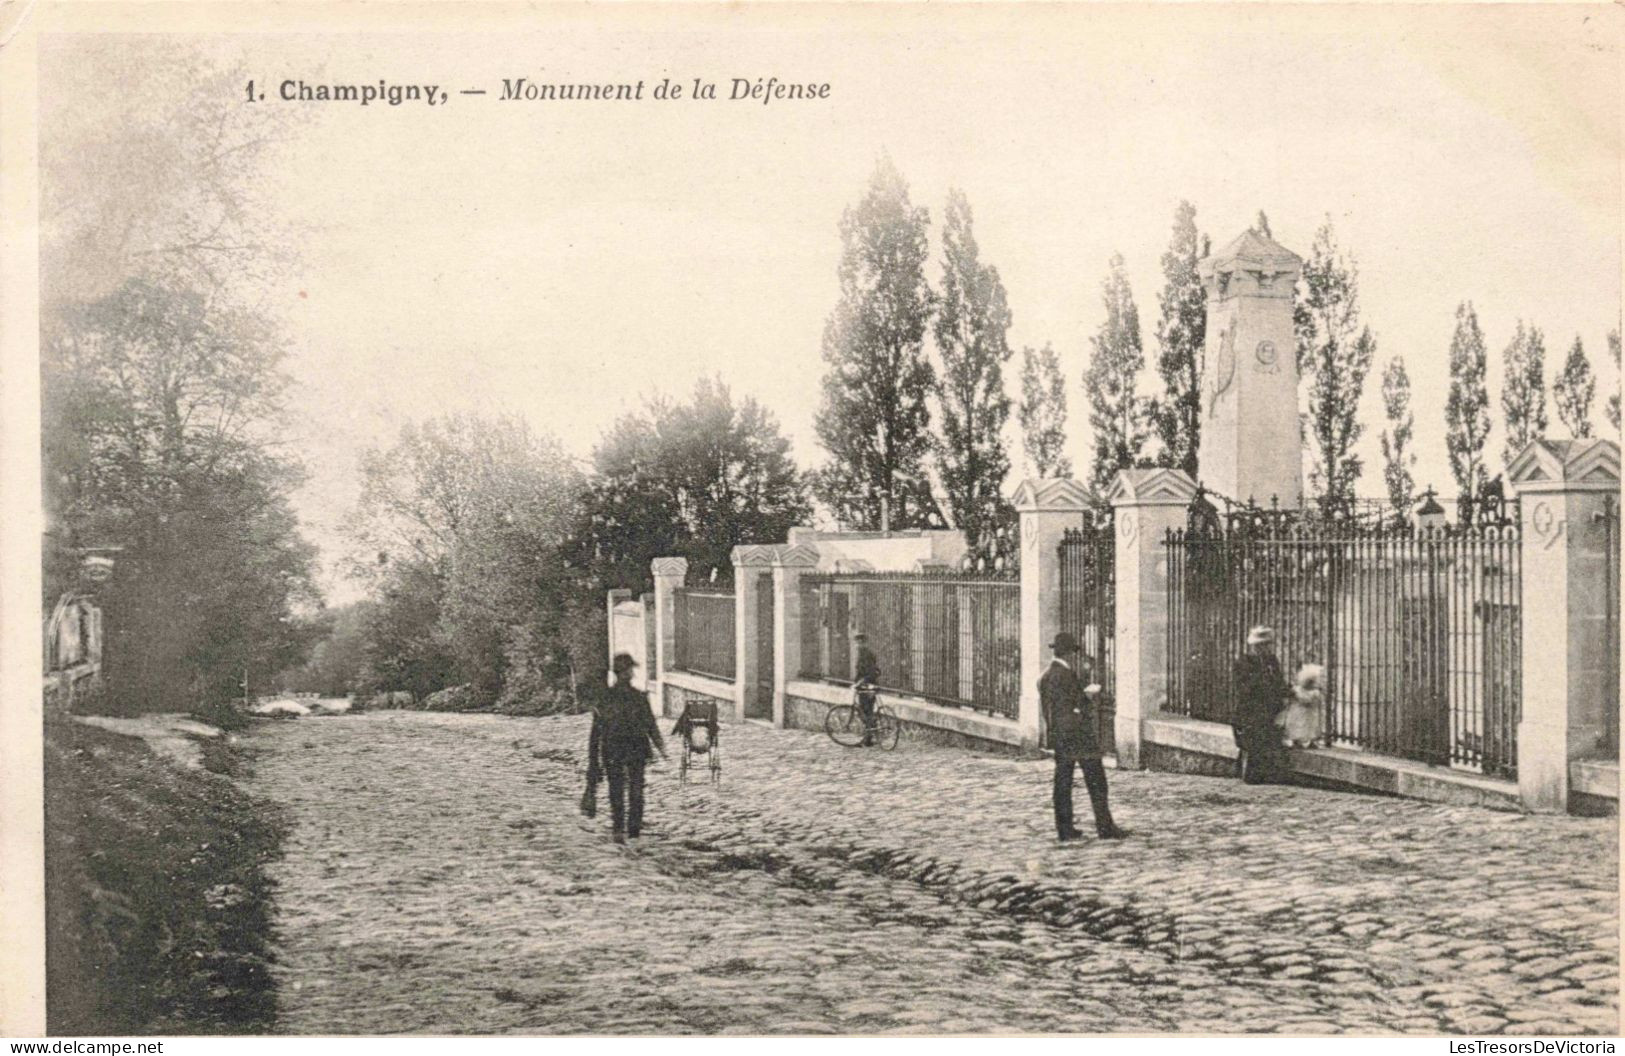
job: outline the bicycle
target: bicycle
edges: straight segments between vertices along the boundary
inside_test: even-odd
[[[825,719],[825,731],[834,742],[844,747],[858,747],[862,745],[866,734],[866,729],[858,699],[859,689],[854,687],[853,702],[849,704],[835,704],[830,707]],[[872,740],[875,745],[888,750],[895,748],[900,736],[900,723],[895,714],[887,707],[877,704],[874,709]]]

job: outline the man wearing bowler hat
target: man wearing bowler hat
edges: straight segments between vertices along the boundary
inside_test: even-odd
[[[647,696],[631,684],[632,672],[638,665],[631,655],[625,652],[614,655],[612,666],[615,681],[594,710],[589,742],[588,785],[594,789],[601,776],[608,777],[614,840],[618,843],[640,836],[644,804],[645,768],[653,748],[665,759],[666,751]]]
[[[1102,691],[1098,684],[1084,682],[1087,671],[1076,670],[1082,654],[1077,638],[1067,632],[1058,633],[1052,643],[1053,661],[1039,681],[1040,700],[1054,752],[1053,806],[1060,841],[1077,840],[1084,834],[1073,825],[1073,767],[1081,768],[1093,810],[1097,835],[1103,839],[1120,839],[1129,834],[1115,824],[1109,809],[1107,783],[1096,732],[1096,703]]]

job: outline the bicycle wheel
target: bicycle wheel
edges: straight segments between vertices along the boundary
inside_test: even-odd
[[[895,748],[900,736],[900,722],[892,711],[888,708],[882,706],[876,708],[875,719],[875,743],[884,749],[889,750]]]
[[[830,708],[826,718],[825,726],[826,732],[835,743],[847,747],[856,747],[861,745],[864,737],[864,723],[856,707],[852,705],[835,705]]]

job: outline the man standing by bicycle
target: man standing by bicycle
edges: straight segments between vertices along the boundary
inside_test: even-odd
[[[861,745],[866,747],[875,745],[875,711],[880,670],[876,654],[868,647],[866,634],[859,632],[853,636],[857,651],[854,672],[857,701],[865,732]]]

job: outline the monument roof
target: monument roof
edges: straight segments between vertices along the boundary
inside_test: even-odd
[[[1299,256],[1257,231],[1248,229],[1229,243],[1209,256],[1203,263],[1209,267],[1224,270],[1251,265],[1258,266],[1299,266],[1303,262]]]

